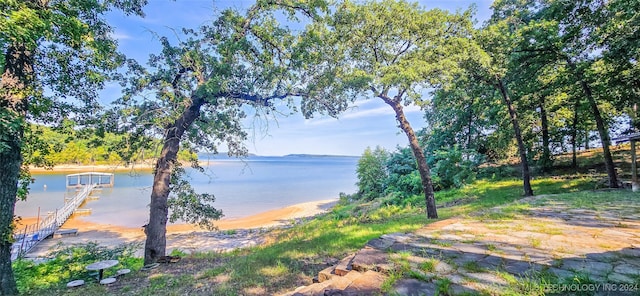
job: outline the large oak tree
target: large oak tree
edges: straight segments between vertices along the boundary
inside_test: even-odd
[[[213,207],[214,196],[210,194],[198,194],[179,176],[184,172],[176,156],[180,149],[204,150],[217,152],[219,147],[225,147],[229,154],[241,156],[247,153],[243,143],[247,136],[242,125],[246,106],[270,112],[274,110],[273,100],[284,100],[292,108],[295,96],[303,96],[303,102],[317,97],[308,96],[295,68],[298,64],[292,62],[297,40],[290,29],[279,22],[275,15],[279,11],[293,22],[300,18],[318,18],[318,11],[326,7],[323,1],[309,2],[291,0],[275,0],[271,1],[259,1],[244,13],[226,9],[212,24],[203,26],[197,30],[184,29],[183,41],[173,44],[166,38],[161,38],[162,51],[151,56],[147,67],[131,63],[131,79],[125,96],[117,102],[121,119],[128,123],[121,126],[130,132],[131,143],[144,141],[145,137],[156,135],[164,139],[155,169],[151,197],[149,221],[145,228],[146,238],[144,260],[147,265],[166,255],[166,226],[168,221],[179,219],[209,227],[213,227],[212,220],[221,217],[221,211]],[[311,113],[326,110],[333,115],[342,109],[331,104],[316,102],[321,106]]]
[[[424,152],[412,127],[405,114],[404,107],[410,104],[421,106],[425,104],[429,90],[440,86],[452,77],[451,73],[457,69],[457,60],[466,46],[471,27],[470,12],[455,14],[438,9],[426,10],[405,1],[387,1],[345,2],[337,3],[336,12],[323,24],[316,24],[308,28],[307,39],[314,41],[315,45],[308,46],[307,61],[316,66],[309,71],[315,79],[313,81],[314,87],[325,95],[339,99],[341,105],[360,96],[380,99],[393,110],[400,129],[405,133],[416,160],[425,196],[428,218],[438,218],[430,172]]]

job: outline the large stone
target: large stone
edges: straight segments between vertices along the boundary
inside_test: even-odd
[[[570,259],[568,260],[564,260],[562,264],[562,268],[565,269],[592,275],[597,276],[604,276],[613,270],[613,266],[609,263],[596,261],[584,260]]]
[[[336,276],[335,271],[336,266],[332,266],[327,268],[326,268],[318,273],[318,280],[319,282],[323,282],[329,280],[335,276]]]
[[[324,281],[326,282],[315,284],[314,284],[296,289],[295,293],[292,295],[297,296],[319,296],[324,295],[325,290],[331,285],[331,281]]]
[[[548,272],[553,274],[559,279],[566,279],[571,278],[576,274],[573,272],[568,270],[556,268],[554,267],[549,267],[547,270]]]
[[[387,277],[375,271],[369,270],[364,273],[359,277],[352,282],[345,290],[345,292],[361,295],[368,295],[378,293],[380,292],[380,288]]]
[[[366,246],[381,250],[386,250],[394,244],[395,242],[394,240],[377,238],[369,241],[366,245]]]
[[[352,265],[351,263],[354,257],[353,255],[350,255],[341,260],[335,267],[334,272],[336,275],[343,276],[347,274],[348,272],[352,270]]]
[[[343,277],[348,279],[352,281],[353,281],[362,276],[364,274],[357,271],[352,270],[347,274]]]
[[[479,293],[475,290],[465,286],[456,284],[451,284],[448,289],[449,295],[478,295]]]
[[[415,296],[424,295],[435,295],[437,289],[437,285],[433,283],[429,283],[417,280],[418,279],[404,279],[397,281],[394,287],[395,293],[399,295]]]
[[[609,282],[614,283],[623,283],[632,284],[636,283],[635,280],[627,275],[613,272],[615,273],[613,273],[609,274],[608,277]]]
[[[603,262],[611,262],[618,259],[620,257],[614,252],[605,252],[603,253],[590,253],[585,255],[586,259]]]
[[[640,249],[636,248],[625,248],[620,251],[620,253],[626,256],[633,257],[640,257]]]
[[[395,242],[392,246],[391,245],[389,249],[394,252],[413,251],[416,249],[411,245],[406,243]]]
[[[502,266],[503,262],[503,258],[502,258],[498,256],[490,255],[478,261],[477,260],[479,267],[486,269],[495,269],[498,267]]]
[[[467,278],[471,279],[471,281],[480,283],[485,285],[492,286],[504,286],[508,285],[507,281],[500,277],[494,274],[486,272],[481,272],[483,273],[464,273],[464,274]]]
[[[511,274],[518,276],[523,276],[527,272],[532,269],[532,265],[530,263],[522,261],[512,261],[510,260],[506,262],[503,265],[504,270]]]
[[[353,280],[349,279],[351,278],[343,277],[335,277],[328,281],[330,283],[329,285],[324,288],[326,289],[334,289],[343,290],[352,284]]]
[[[351,262],[352,268],[354,270],[362,272],[365,272],[369,270],[377,270],[377,266],[385,264],[390,260],[388,254],[380,250],[366,247],[358,251]]]
[[[381,236],[382,239],[394,241],[399,242],[406,242],[412,239],[412,235],[403,233],[393,233],[389,234],[386,234]]]
[[[624,263],[624,264],[617,265],[613,270],[614,272],[629,275],[636,276],[640,275],[640,269],[636,266],[629,264]]]
[[[482,255],[482,256],[486,255],[487,249],[486,247],[475,245],[473,244],[457,243],[452,245],[452,248],[460,251],[464,253],[466,254],[464,255],[473,254]]]

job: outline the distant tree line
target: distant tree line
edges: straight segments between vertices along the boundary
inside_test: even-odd
[[[157,138],[149,138],[146,146],[141,149],[130,150],[127,142],[128,134],[119,134],[105,131],[101,129],[86,127],[78,127],[72,120],[63,120],[60,126],[50,127],[39,125],[30,126],[30,132],[37,135],[41,148],[25,154],[28,163],[39,163],[49,166],[66,164],[73,165],[118,165],[123,166],[156,159],[159,155],[159,150],[162,145],[161,140]],[[189,150],[181,150],[177,158],[182,161],[189,161],[198,156]]]

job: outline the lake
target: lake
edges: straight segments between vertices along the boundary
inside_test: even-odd
[[[222,210],[226,218],[239,218],[300,203],[314,201],[338,198],[340,192],[351,193],[356,191],[356,169],[358,157],[328,156],[286,156],[280,157],[250,156],[244,159],[227,158],[223,156],[201,160],[201,164],[205,169],[204,174],[192,169],[187,169],[187,179],[198,193],[210,193],[216,196],[215,207]],[[131,173],[115,173],[115,188],[107,188],[94,193],[100,199],[87,201],[82,208],[91,208],[91,214],[79,218],[85,221],[131,227],[138,227],[147,223],[149,212],[148,207],[153,176],[150,172]],[[37,216],[39,207],[43,217],[49,211],[54,211],[62,206],[67,193],[65,185],[65,174],[36,174],[27,201],[19,201],[16,205],[16,214],[25,217]]]

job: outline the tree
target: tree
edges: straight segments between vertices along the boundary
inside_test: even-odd
[[[415,4],[399,1],[386,0],[379,2],[368,1],[361,4],[345,1],[338,4],[335,13],[323,24],[308,27],[306,38],[315,42],[316,46],[307,46],[308,55],[307,63],[311,62],[313,71],[308,71],[313,78],[309,82],[317,92],[338,99],[337,106],[342,106],[358,96],[374,97],[381,100],[392,108],[400,128],[406,135],[417,163],[426,200],[428,218],[437,218],[437,213],[432,182],[425,155],[416,135],[404,112],[404,105],[413,104],[421,106],[425,104],[425,93],[432,87],[437,87],[446,82],[456,67],[455,60],[464,48],[471,27],[470,12],[462,14],[453,14],[437,9],[424,11]]]
[[[373,150],[369,147],[367,147],[358,162],[357,169],[357,174],[358,180],[357,185],[359,189],[359,195],[369,200],[379,197],[385,193],[385,184],[387,177],[387,172],[385,166],[388,156],[387,151],[378,146]]]
[[[162,148],[156,163],[151,197],[149,221],[145,228],[146,236],[144,262],[148,264],[155,262],[166,253],[166,225],[169,220],[181,219],[204,226],[213,227],[211,220],[221,217],[221,212],[213,207],[214,196],[210,194],[197,194],[180,176],[183,172],[177,159],[180,149],[203,149],[216,152],[219,145],[225,145],[231,155],[243,155],[247,153],[243,143],[247,136],[242,127],[241,120],[244,116],[243,105],[250,105],[268,112],[274,108],[272,101],[286,99],[298,94],[294,83],[297,79],[290,63],[294,39],[289,29],[280,26],[274,16],[274,11],[281,11],[295,20],[298,13],[312,17],[316,16],[316,9],[323,9],[323,2],[315,2],[309,5],[303,2],[276,0],[258,2],[243,15],[232,10],[226,10],[213,23],[195,30],[183,29],[185,40],[174,45],[165,37],[161,38],[162,50],[158,55],[152,55],[147,68],[131,63],[131,80],[124,96],[118,103],[122,120],[131,124],[121,126],[126,130],[133,130],[129,138],[131,143],[144,143],[147,137],[156,134],[163,138]],[[195,159],[194,167],[199,168]],[[169,217],[170,206],[173,213]]]
[[[535,16],[528,24],[520,29],[522,37],[519,42],[516,59],[523,61],[529,61],[528,65],[553,65],[557,68],[564,67],[573,79],[571,83],[575,84],[581,91],[590,109],[598,131],[603,150],[604,162],[608,176],[610,187],[615,188],[619,187],[612,155],[610,149],[611,142],[607,118],[609,113],[603,112],[602,104],[611,99],[607,91],[598,92],[602,89],[613,86],[607,82],[607,77],[599,73],[599,68],[603,67],[601,53],[603,49],[598,41],[598,27],[603,26],[607,22],[600,12],[607,5],[603,2],[581,1],[555,1],[546,3],[540,6],[528,8]]]
[[[533,192],[530,181],[531,177],[528,160],[527,152],[522,133],[518,112],[509,87],[509,81],[507,80],[509,72],[509,55],[513,49],[512,45],[514,32],[505,20],[491,22],[485,27],[478,31],[475,37],[478,46],[471,48],[468,60],[464,62],[466,70],[473,78],[476,82],[488,85],[494,89],[506,107],[518,149],[522,170],[523,187],[525,196],[532,196]]]
[[[15,282],[11,268],[10,252],[12,243],[14,208],[17,196],[25,198],[29,182],[19,176],[29,176],[23,164],[22,149],[29,145],[26,140],[31,134],[26,125],[27,120],[44,122],[50,124],[54,123],[70,110],[69,98],[76,98],[86,109],[95,107],[96,92],[108,77],[105,73],[116,68],[122,60],[116,50],[116,42],[109,34],[111,29],[102,16],[111,9],[121,10],[125,13],[142,15],[141,7],[145,4],[146,0],[112,1],[45,1],[33,0],[13,1],[1,0],[0,5],[0,46],[2,52],[0,70],[0,182],[0,295],[12,295],[17,293]],[[74,113],[81,116],[92,112]]]

